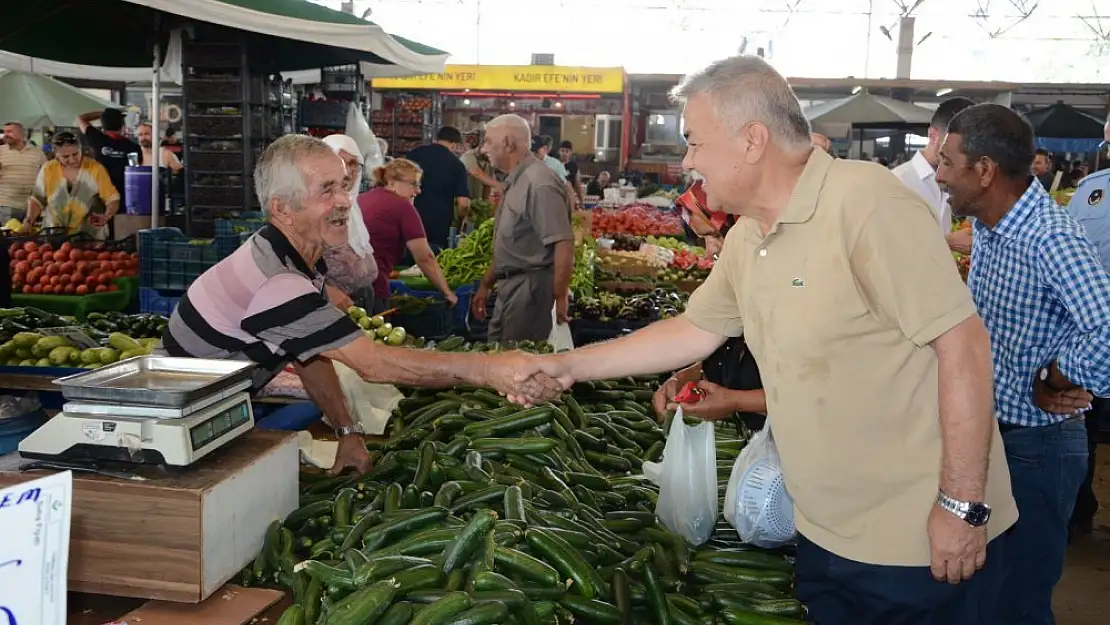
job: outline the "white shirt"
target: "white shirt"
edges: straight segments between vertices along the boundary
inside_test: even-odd
[[[947,235],[951,230],[951,223],[952,215],[947,194],[942,192],[936,179],[936,172],[919,150],[911,160],[893,169],[892,173],[911,189],[918,193],[933,209],[943,234]]]

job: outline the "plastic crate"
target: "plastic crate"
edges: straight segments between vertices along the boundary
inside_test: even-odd
[[[216,137],[225,138],[242,137],[244,130],[243,125],[244,121],[242,115],[188,115],[187,120],[187,127],[191,136],[198,137]]]
[[[393,326],[405,328],[407,334],[431,340],[439,340],[450,335],[454,328],[453,314],[451,309],[447,307],[446,302],[437,300],[436,302],[430,303],[424,311],[418,314],[408,315],[397,313],[391,315],[389,321]]]
[[[216,236],[209,244],[195,244],[193,239],[187,237],[177,228],[142,229],[139,233],[140,272],[140,286],[155,289],[183,290],[207,270],[234,252],[247,237],[239,235]]]
[[[349,102],[335,102],[320,100],[301,100],[298,105],[299,126],[311,128],[322,128],[345,129]]]
[[[41,408],[35,411],[15,417],[6,419],[0,419],[0,455],[7,454],[16,450],[20,442],[44,423],[47,418],[45,413]]]
[[[178,302],[183,295],[183,291],[176,291],[162,290],[151,288],[139,287],[139,304],[141,313],[151,313],[169,317],[176,307]]]
[[[245,196],[244,186],[209,186],[192,184],[188,190],[190,203],[199,206],[215,206],[232,208],[242,206]]]
[[[465,331],[467,326],[467,318],[472,299],[478,288],[478,282],[458,287],[455,291],[458,301],[455,307],[451,309],[453,330]],[[392,294],[402,294],[425,298],[442,299],[442,294],[437,291],[414,290],[402,281],[390,280],[390,289]]]
[[[191,170],[195,172],[219,172],[223,173],[234,172],[242,172],[244,165],[242,153],[238,151],[216,152],[205,152],[191,151],[188,158]]]
[[[91,312],[123,312],[127,310],[134,299],[137,291],[136,280],[132,278],[118,278],[113,281],[120,290],[82,295],[71,295],[15,293],[11,295],[12,305],[16,307],[32,307],[59,315],[72,316],[82,320]]]
[[[244,234],[250,235],[259,230],[268,223],[265,219],[218,219],[214,222],[215,232],[217,236],[224,236],[229,235],[238,236]]]

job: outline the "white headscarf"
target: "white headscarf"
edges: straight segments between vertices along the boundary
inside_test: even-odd
[[[348,221],[349,244],[353,251],[361,258],[365,258],[373,252],[370,242],[370,237],[357,202],[357,198],[361,182],[364,159],[354,139],[346,135],[340,134],[328,135],[323,139],[333,150],[337,155],[341,150],[357,158],[360,166],[357,170],[351,194],[351,208]]]

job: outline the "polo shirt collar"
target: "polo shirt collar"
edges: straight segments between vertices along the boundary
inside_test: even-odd
[[[777,223],[804,223],[812,217],[815,211],[823,185],[834,160],[831,156],[822,150],[813,149],[808,159],[805,167],[795,186],[790,198],[779,218]]]
[[[314,277],[315,274],[326,275],[327,267],[322,257],[317,262],[314,269],[310,268],[299,252],[291,243],[284,233],[271,223],[267,223],[259,232],[259,235],[267,239],[270,243],[275,253],[280,257],[285,257],[287,265],[291,263],[296,270],[309,277]]]
[[[977,229],[986,230],[992,233],[1007,238],[1018,238],[1046,200],[1051,202],[1052,199],[1040,184],[1034,176],[1029,176],[1027,189],[1008,212],[992,227],[988,227],[980,220],[976,220],[975,225]]]
[[[910,160],[911,166],[921,180],[935,180],[936,171],[923,155],[923,151],[918,151]]]
[[[516,182],[530,166],[541,162],[533,155],[528,155],[523,162],[518,165],[509,175],[506,180],[506,186],[510,186]]]

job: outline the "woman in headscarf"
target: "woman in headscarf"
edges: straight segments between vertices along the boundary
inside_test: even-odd
[[[356,303],[368,305],[368,298],[372,297],[370,289],[379,272],[371,246],[369,234],[357,201],[363,170],[363,157],[354,139],[346,135],[336,134],[323,139],[343,161],[347,172],[345,184],[351,199],[351,209],[348,221],[348,244],[325,250],[324,259],[326,265],[329,296],[333,304],[344,309]]]

